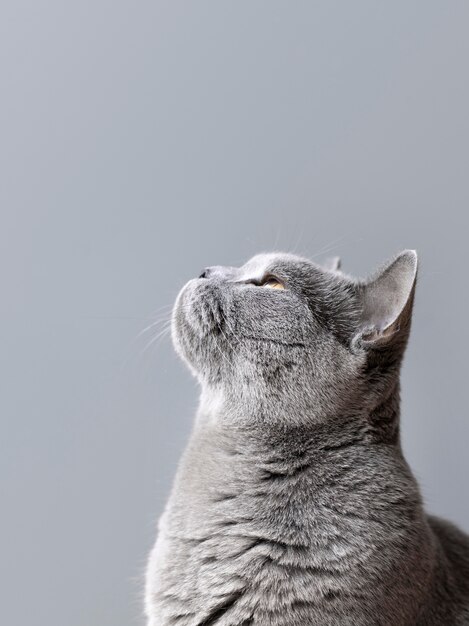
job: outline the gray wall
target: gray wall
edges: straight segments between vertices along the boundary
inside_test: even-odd
[[[173,353],[167,336],[143,351],[153,333],[135,338],[158,308],[165,315],[180,286],[207,264],[238,264],[257,251],[277,248],[310,255],[341,254],[345,270],[362,276],[403,247],[417,248],[422,259],[413,335],[404,370],[403,395],[405,448],[432,511],[446,515],[469,530],[467,370],[468,333],[467,256],[469,189],[469,4],[465,1],[248,2],[81,0],[5,0],[0,8],[0,159],[1,473],[1,623],[13,626],[123,626],[141,624],[141,589],[144,564],[197,401],[197,387]]]

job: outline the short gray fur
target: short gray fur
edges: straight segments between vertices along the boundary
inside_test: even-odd
[[[240,268],[210,267],[201,278],[190,281],[179,294],[173,313],[173,338],[176,349],[201,383],[201,400],[190,442],[181,462],[173,490],[159,526],[159,535],[148,564],[146,606],[150,626],[280,626],[469,625],[469,537],[452,525],[424,513],[418,486],[403,456],[399,436],[399,373],[409,334],[417,271],[417,255],[407,250],[365,282],[342,273],[338,259],[323,267],[297,256],[277,253],[258,255]]]

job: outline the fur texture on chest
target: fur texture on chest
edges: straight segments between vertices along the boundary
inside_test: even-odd
[[[420,537],[425,528],[417,493],[413,502],[408,498],[413,479],[405,474],[401,484],[386,485],[386,462],[391,473],[392,459],[383,448],[371,455],[366,448],[348,447],[318,451],[317,444],[285,459],[279,450],[261,450],[251,442],[242,454],[237,446],[221,447],[219,439],[214,446],[205,435],[193,441],[182,464],[174,492],[160,526],[160,535],[154,554],[154,586],[159,590],[153,599],[159,608],[161,625],[196,626],[207,624],[232,626],[242,624],[285,626],[312,624],[349,624],[370,624],[370,616],[378,611],[389,620],[381,623],[408,624],[413,617],[407,607],[418,607],[431,572],[432,545],[422,545]],[[409,586],[408,580],[418,572],[420,583]]]

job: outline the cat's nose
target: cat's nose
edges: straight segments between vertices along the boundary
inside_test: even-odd
[[[212,268],[208,267],[206,269],[205,267],[201,273],[200,273],[199,277],[200,279],[207,278],[209,277],[211,272]]]
[[[221,266],[211,266],[213,267],[208,267],[204,268],[204,269],[199,276],[199,278],[212,278],[217,276],[220,277],[224,277],[226,274],[226,268],[225,268]]]

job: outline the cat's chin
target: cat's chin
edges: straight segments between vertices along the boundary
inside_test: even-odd
[[[179,357],[186,363],[194,375],[197,375],[197,370],[193,361],[192,355],[195,336],[195,332],[189,321],[189,309],[193,291],[197,279],[193,279],[186,283],[177,296],[172,312],[171,331],[171,336],[174,348]]]
[[[225,399],[225,395],[222,386],[203,386],[199,402],[198,419],[207,423],[214,424],[218,423],[220,415],[224,413]]]
[[[182,289],[178,295],[172,312],[172,338],[174,347],[177,353],[200,382],[220,382],[225,374],[229,364],[226,352],[232,347],[223,328],[226,317],[223,311],[223,296],[219,287],[211,282],[204,279],[191,279]]]

